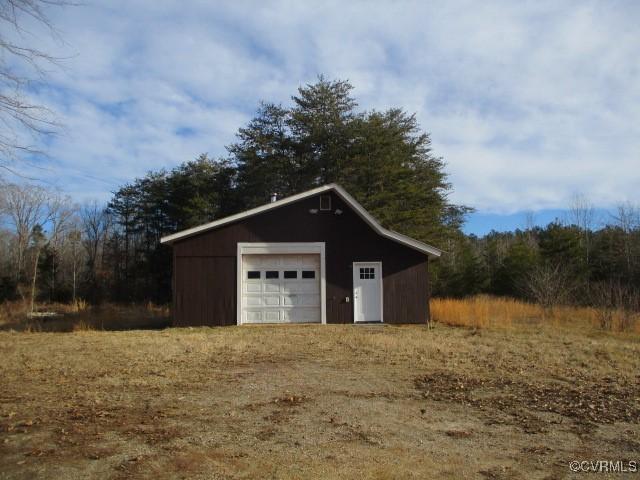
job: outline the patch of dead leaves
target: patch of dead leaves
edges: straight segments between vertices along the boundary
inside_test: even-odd
[[[569,418],[582,427],[619,422],[640,423],[640,379],[620,381],[609,377],[602,378],[597,381],[580,377],[571,383],[547,383],[516,380],[503,376],[492,378],[478,378],[444,371],[428,374],[415,379],[415,385],[426,399],[451,402],[479,409],[488,413],[499,412],[506,414],[527,433],[539,433],[544,431],[545,423],[552,423],[529,413],[534,412],[557,414]],[[490,423],[504,423],[494,416],[490,419]]]

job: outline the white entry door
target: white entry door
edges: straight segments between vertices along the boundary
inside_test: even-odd
[[[382,262],[354,262],[353,267],[353,278],[354,318],[355,322],[382,322]]]

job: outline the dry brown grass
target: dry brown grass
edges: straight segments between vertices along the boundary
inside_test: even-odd
[[[530,479],[571,478],[567,463],[572,459],[635,458],[640,447],[640,337],[628,335],[588,334],[578,328],[559,332],[525,324],[515,328],[463,329],[437,324],[431,329],[419,325],[401,327],[328,325],[191,328],[156,331],[44,333],[0,332],[0,479],[54,478],[171,479],[326,478],[365,479],[458,478]]]
[[[82,299],[77,299],[76,302],[63,303],[57,302],[36,304],[35,311],[39,311],[54,312],[60,314],[68,314],[86,311],[91,308],[88,302]],[[5,322],[26,317],[30,307],[29,301],[16,300],[18,301],[4,302],[0,303],[0,322]]]
[[[13,302],[4,302],[0,303],[0,325],[14,323],[25,318],[26,318],[27,308],[26,302],[18,301]]]
[[[430,305],[433,320],[448,325],[475,328],[489,328],[510,329],[533,325],[566,329],[574,329],[589,332],[600,328],[600,321],[597,309],[585,307],[560,306],[555,308],[549,313],[538,305],[510,298],[481,295],[464,299],[438,298],[432,299]],[[633,334],[640,334],[640,320],[638,316],[630,317],[622,311],[617,311],[612,313],[612,321],[611,330],[615,332],[627,332]]]
[[[450,325],[476,328],[499,327],[511,327],[516,323],[539,318],[541,310],[538,306],[513,299],[485,296],[478,296],[465,299],[437,298],[431,300],[430,306],[432,317],[434,321]]]
[[[56,303],[38,304],[37,312],[52,312],[56,316],[29,316],[29,307],[27,303],[21,301],[0,303],[0,330],[9,330],[33,332],[66,332],[88,330],[118,330],[141,329],[164,328],[170,325],[170,310],[168,305],[157,305],[150,302],[146,304],[104,304],[97,306],[92,306],[82,299],[78,299],[75,303]]]
[[[88,302],[82,299],[79,298],[74,301],[70,303],[69,313],[70,312],[75,312],[73,313],[81,312],[87,310],[90,306]]]

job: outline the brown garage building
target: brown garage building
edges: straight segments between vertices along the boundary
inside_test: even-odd
[[[340,186],[331,184],[165,237],[161,241],[173,247],[174,326],[229,325],[252,323],[352,323],[356,322],[425,323],[429,320],[429,292],[428,259],[442,254],[439,249],[384,228]]]

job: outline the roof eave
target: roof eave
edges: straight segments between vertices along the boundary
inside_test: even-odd
[[[171,244],[176,241],[188,238],[192,236],[235,221],[251,217],[260,213],[280,207],[303,199],[310,196],[330,190],[336,186],[335,184],[330,184],[314,189],[263,205],[217,220],[172,234],[161,238],[160,244]]]
[[[345,190],[337,184],[332,183],[270,203],[211,222],[163,237],[159,240],[161,244],[171,244],[176,241],[185,239],[198,234],[235,221],[251,217],[260,213],[293,203],[303,199],[326,191],[333,190],[348,204],[355,210],[358,215],[380,235],[433,257],[440,257],[443,251],[437,248],[383,227]]]

